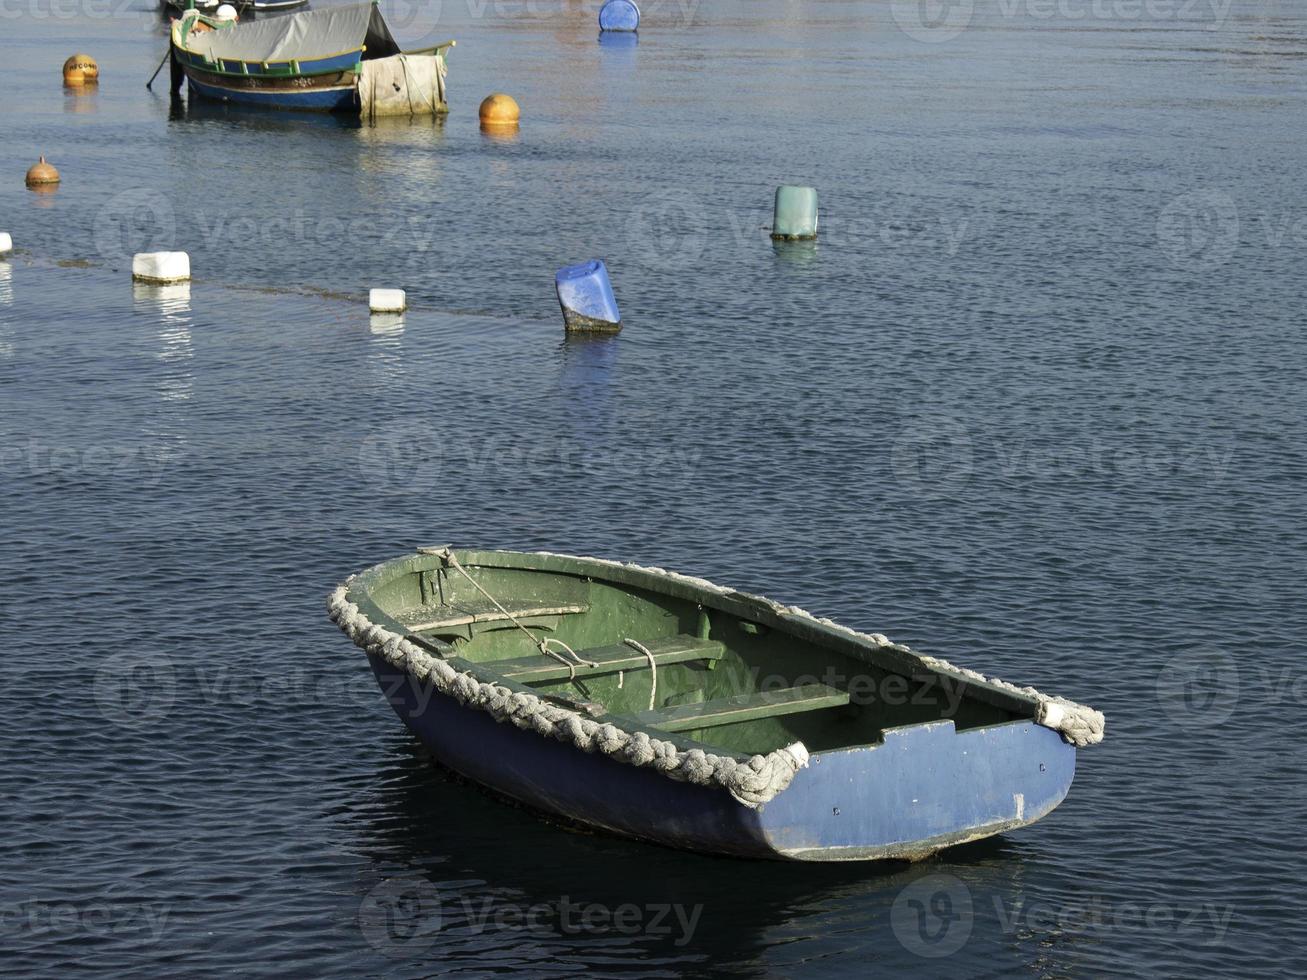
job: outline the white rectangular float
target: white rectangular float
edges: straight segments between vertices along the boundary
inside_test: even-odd
[[[369,306],[372,313],[400,313],[405,311],[407,307],[405,290],[399,289],[394,289],[372,288],[369,294]]]
[[[191,277],[189,257],[186,252],[157,252],[155,253],[138,253],[133,257],[132,276],[135,281],[153,284],[169,284],[188,281]]]

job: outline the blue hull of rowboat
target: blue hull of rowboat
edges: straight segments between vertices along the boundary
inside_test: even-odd
[[[799,771],[788,789],[757,809],[744,808],[720,790],[674,781],[650,769],[629,766],[526,731],[437,694],[378,656],[369,653],[370,665],[386,698],[404,723],[444,765],[493,791],[552,816],[630,837],[690,850],[743,857],[815,861],[917,859],[944,848],[1023,826],[1051,812],[1065,797],[1074,778],[1076,750],[1055,732],[1027,720],[958,732],[948,719],[886,730],[883,743],[813,753],[809,767]]]
[[[331,88],[295,90],[253,90],[203,82],[188,73],[188,83],[191,91],[204,98],[245,105],[296,111],[349,111],[358,109],[357,89],[353,83]]]

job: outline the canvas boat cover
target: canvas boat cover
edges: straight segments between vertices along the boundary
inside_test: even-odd
[[[381,116],[434,114],[446,111],[445,79],[446,69],[444,58],[438,55],[400,55],[363,62],[358,80],[361,111],[369,120]]]
[[[375,3],[368,2],[349,6],[306,11],[264,20],[242,23],[212,31],[190,34],[185,45],[187,50],[203,55],[211,61],[220,59],[260,63],[313,60],[343,54],[366,46],[366,59],[380,58],[398,54],[400,50]]]

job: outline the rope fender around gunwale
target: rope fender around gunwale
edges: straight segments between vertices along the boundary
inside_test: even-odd
[[[743,761],[694,749],[682,752],[671,742],[650,737],[645,731],[627,732],[609,723],[601,724],[579,712],[545,701],[534,695],[479,680],[423,650],[402,636],[370,621],[346,598],[350,579],[336,589],[328,598],[328,615],[357,646],[380,657],[421,682],[427,682],[465,706],[485,711],[497,720],[574,746],[586,752],[598,752],[623,763],[652,768],[675,780],[725,789],[740,803],[753,809],[767,802],[789,786],[796,772],[808,765],[808,752],[801,742]]]

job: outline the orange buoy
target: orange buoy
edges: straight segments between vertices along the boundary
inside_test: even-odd
[[[491,127],[508,127],[515,126],[519,123],[520,115],[520,108],[515,100],[509,95],[502,93],[493,93],[484,99],[480,105],[479,113],[481,125]]]
[[[46,162],[45,157],[41,156],[39,162],[33,165],[26,173],[26,183],[28,187],[40,187],[58,184],[61,178],[56,168]]]
[[[66,86],[80,86],[98,82],[99,69],[95,60],[89,55],[79,53],[73,55],[65,61],[63,68],[63,78]]]

